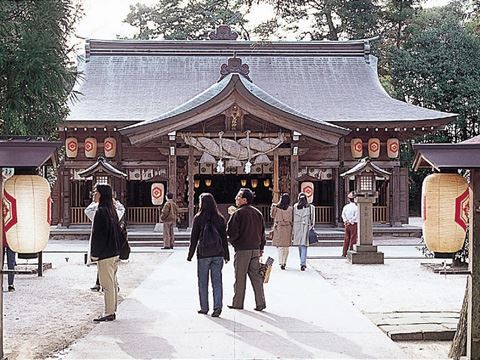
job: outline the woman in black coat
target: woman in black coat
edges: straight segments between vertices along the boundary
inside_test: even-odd
[[[118,226],[119,220],[114,205],[112,194],[112,188],[108,185],[102,185],[98,184],[95,190],[95,200],[98,204],[98,209],[95,214],[92,230],[91,253],[91,259],[98,262],[98,271],[100,284],[104,291],[105,311],[103,315],[93,320],[96,322],[115,320],[116,316],[118,289],[117,277],[116,276],[119,259],[119,247],[118,243],[119,239]]]
[[[197,252],[197,267],[200,307],[199,314],[207,314],[209,310],[208,289],[210,276],[212,283],[214,303],[212,317],[217,317],[221,314],[222,308],[223,295],[222,274],[223,262],[227,263],[229,260],[229,254],[226,230],[226,223],[224,217],[219,213],[216,203],[212,194],[204,193],[200,195],[199,211],[194,217],[191,235],[189,253],[187,259],[190,262],[196,250]]]

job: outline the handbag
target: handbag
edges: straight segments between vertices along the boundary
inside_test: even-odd
[[[309,245],[312,245],[318,243],[318,235],[315,231],[313,227],[312,226],[309,230],[308,235],[308,239]],[[311,207],[310,210],[310,215],[312,215],[311,212]]]
[[[118,241],[120,250],[119,253],[119,259],[122,260],[128,260],[130,255],[131,249],[128,242],[128,233],[125,225],[122,221],[122,224],[117,224],[118,232]]]
[[[274,260],[274,259],[270,257],[269,256],[265,262],[265,263],[260,262],[259,274],[261,275],[263,279],[263,283],[268,283]]]

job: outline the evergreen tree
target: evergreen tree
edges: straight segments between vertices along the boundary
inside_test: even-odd
[[[56,125],[66,117],[68,111],[67,99],[77,76],[69,56],[67,42],[73,30],[73,26],[80,13],[80,8],[73,5],[70,0],[49,0],[41,1],[25,0],[23,1],[3,1],[0,5],[0,81],[0,117],[3,121],[2,133],[18,135],[43,135],[50,136],[54,134]]]

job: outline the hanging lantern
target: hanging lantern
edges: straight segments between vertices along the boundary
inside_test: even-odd
[[[194,188],[199,188],[200,184],[200,180],[199,179],[195,179],[194,182]]]
[[[162,205],[164,201],[164,197],[165,193],[164,188],[164,184],[160,183],[153,183],[151,186],[151,196],[152,204],[155,205]]]
[[[85,156],[88,158],[94,158],[96,157],[97,147],[97,141],[95,138],[91,137],[85,139],[85,144],[84,142],[85,150]]]
[[[399,157],[399,151],[400,147],[399,140],[396,138],[391,138],[387,140],[387,153],[389,158],[394,159]]]
[[[240,182],[242,187],[245,187],[247,183],[247,180],[245,179],[241,179]]]
[[[351,149],[352,157],[355,159],[361,158],[363,155],[363,144],[362,139],[358,138],[355,138],[351,140]]]
[[[257,165],[261,165],[265,164],[267,165],[271,163],[271,161],[268,157],[268,156],[264,154],[261,154],[255,158],[254,164]]]
[[[257,188],[258,184],[258,180],[256,179],[252,179],[251,181],[251,185],[253,189]]]
[[[106,137],[104,141],[104,151],[105,157],[110,158],[111,158],[115,157],[116,153],[116,139],[112,137]]]
[[[268,188],[270,185],[270,180],[268,179],[264,179],[263,184],[265,188]]]
[[[66,154],[66,156],[69,158],[76,158],[78,154],[78,142],[76,138],[74,137],[70,137],[65,140]]]
[[[212,180],[210,179],[205,179],[205,183],[206,187],[210,187],[212,183]]]
[[[28,253],[28,254],[41,252],[46,247],[50,233],[51,210],[50,186],[47,180],[40,176],[34,175],[17,175],[11,177],[5,182],[4,197],[4,206],[6,206],[4,220],[4,229],[7,242],[9,246],[13,251],[21,254]]]
[[[214,157],[211,155],[205,152],[204,152],[201,157],[199,161],[200,164],[215,164],[217,163]]]
[[[429,250],[436,253],[454,253],[460,250],[464,243],[468,222],[469,200],[469,192],[467,180],[458,174],[438,173],[427,176],[424,180],[422,187],[422,204],[423,236],[426,244]]]
[[[301,192],[305,193],[307,197],[307,200],[310,205],[313,201],[314,195],[314,186],[313,182],[302,182],[301,185]]]
[[[380,154],[380,140],[377,138],[370,138],[368,141],[368,153],[370,158],[378,158]]]

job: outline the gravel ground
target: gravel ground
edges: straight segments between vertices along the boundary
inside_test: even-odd
[[[45,271],[42,278],[35,275],[17,275],[15,279],[16,292],[4,292],[4,351],[9,359],[43,359],[60,351],[90,331],[95,325],[92,320],[103,312],[103,293],[91,292],[90,287],[94,285],[97,271],[96,266],[86,267],[83,262],[83,254],[51,254],[45,253],[44,262],[51,262],[53,268]],[[120,289],[120,302],[151,272],[151,270],[170,255],[166,253],[153,253],[147,254],[133,253],[130,260],[120,264],[118,274]],[[26,260],[19,259],[17,268],[25,268]],[[6,288],[6,276],[3,287]]]

